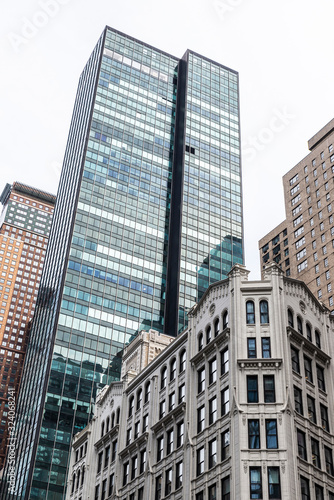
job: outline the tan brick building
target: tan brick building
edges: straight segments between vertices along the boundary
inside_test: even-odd
[[[283,183],[285,202],[286,219],[259,241],[259,245],[262,274],[266,265],[271,262],[276,262],[287,275],[304,281],[317,298],[329,309],[334,309],[334,256],[334,122],[334,118],[308,141],[309,154],[287,173],[283,177]]]
[[[31,187],[15,182],[12,186],[7,183],[0,197],[0,201],[3,205],[0,217],[0,470],[2,469],[6,452],[8,432],[8,401],[17,401],[18,392],[29,332],[30,324],[34,311],[49,233],[55,200],[55,196],[46,193]]]

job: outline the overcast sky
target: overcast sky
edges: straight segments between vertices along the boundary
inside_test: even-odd
[[[0,92],[0,193],[7,182],[19,181],[56,195],[79,76],[104,27],[108,25],[180,58],[188,47],[239,72],[240,84],[244,211],[245,262],[253,280],[260,278],[258,240],[285,218],[281,176],[308,154],[307,140],[334,117],[333,100],[334,67],[333,60],[333,0],[282,0],[278,2],[263,0],[172,0],[165,2],[146,0],[18,0],[2,5],[0,47],[1,67]]]

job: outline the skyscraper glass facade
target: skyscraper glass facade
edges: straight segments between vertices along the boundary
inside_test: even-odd
[[[236,73],[189,51],[181,60],[107,27],[81,76],[64,163],[32,334],[32,342],[27,354],[29,365],[23,383],[22,396],[19,403],[19,445],[17,489],[18,498],[61,500],[65,488],[70,442],[73,434],[84,427],[91,416],[97,389],[119,378],[121,350],[139,330],[152,328],[175,336],[186,324],[185,312],[203,293],[209,284],[224,277],[234,263],[242,263],[241,175],[239,145],[238,104],[238,77]]]

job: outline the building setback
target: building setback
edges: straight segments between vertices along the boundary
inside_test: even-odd
[[[27,357],[29,369],[22,381],[22,396],[18,404],[18,446],[16,493],[20,498],[59,500],[63,498],[72,436],[85,427],[93,411],[97,391],[120,376],[120,353],[139,331],[152,329],[174,337],[186,327],[186,313],[201,296],[210,284],[225,277],[234,263],[243,263],[241,180],[239,118],[238,73],[189,50],[179,59],[107,27],[98,42],[81,76],[68,140],[46,260]]]
[[[96,414],[87,427],[73,437],[66,500],[77,500],[81,498],[135,500],[169,498],[174,500],[285,499],[334,499],[333,432],[334,427],[333,396],[333,366],[330,355],[333,350],[333,318],[303,282],[284,277],[277,265],[273,264],[266,269],[263,281],[248,281],[248,271],[242,266],[235,266],[224,281],[211,285],[198,304],[190,311],[188,329],[181,334],[144,368],[137,373],[136,366],[147,341],[154,353],[159,334],[155,332],[145,333],[125,354],[122,381],[113,383],[102,391],[97,401]]]
[[[8,400],[15,403],[17,399],[31,320],[33,315],[43,266],[55,200],[55,196],[15,181],[13,185],[7,184],[0,197],[0,201],[3,205],[0,217],[0,469],[3,468],[8,442]]]
[[[334,310],[334,295],[332,289],[334,285],[334,221],[333,217],[334,186],[333,181],[334,175],[334,118],[307,142],[310,153],[286,174],[283,177],[283,184],[285,203],[286,220],[261,239],[259,244],[262,272],[268,263],[275,262],[280,265],[286,275],[303,280],[311,290],[330,310]]]

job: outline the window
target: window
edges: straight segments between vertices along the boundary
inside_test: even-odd
[[[111,474],[109,480],[109,485],[108,496],[111,496],[113,492],[114,488],[114,474]]]
[[[142,404],[142,390],[141,387],[138,391],[137,395],[137,399],[136,410],[139,410],[141,408]]]
[[[204,495],[203,491],[196,493],[196,500],[204,500]]]
[[[310,496],[309,481],[301,476],[300,481],[301,479],[301,490],[302,500],[310,500],[311,497]]]
[[[307,322],[306,327],[306,334],[307,338],[311,343],[312,341],[312,332],[311,327]]]
[[[308,417],[310,421],[316,424],[316,417],[315,402],[314,398],[310,397],[312,396],[307,395],[307,401],[308,413]]]
[[[259,449],[260,447],[260,430],[259,419],[251,419],[253,420],[248,420],[248,445],[250,449]]]
[[[114,440],[112,444],[112,456],[111,461],[114,462],[116,458],[117,448],[117,440]]]
[[[123,464],[123,486],[124,486],[128,483],[129,469],[129,462],[127,462]]]
[[[275,419],[269,419],[271,420],[266,420],[266,445],[267,449],[277,449],[278,447],[277,425],[277,420]]]
[[[209,385],[217,381],[217,361],[215,356],[214,358],[209,361]]]
[[[163,457],[163,454],[164,440],[163,436],[162,436],[157,439],[157,462],[161,461]]]
[[[317,364],[316,366],[317,376],[318,388],[324,391],[326,390],[325,385],[325,379],[324,372],[324,368],[323,368]]]
[[[159,417],[160,419],[164,417],[166,410],[166,404],[165,400],[162,400],[159,405]]]
[[[291,346],[291,358],[292,368],[295,372],[300,373],[299,354],[299,350],[294,347]]]
[[[197,463],[196,470],[197,476],[198,476],[204,472],[204,447],[201,447],[201,448],[197,450],[197,456],[196,465]]]
[[[230,432],[228,429],[221,434],[221,459],[222,461],[229,457],[230,455]]]
[[[313,382],[312,363],[311,359],[307,358],[309,357],[304,356],[304,363],[305,379],[309,381],[309,382]]]
[[[198,337],[198,349],[199,351],[203,349],[203,333],[200,333]]]
[[[185,383],[184,383],[180,385],[178,391],[178,404],[181,404],[184,400],[185,402]]]
[[[229,371],[229,352],[227,346],[221,353],[221,374],[223,375]]]
[[[305,433],[298,429],[297,430],[297,437],[298,453],[299,457],[305,460],[307,460],[307,456],[306,441]]]
[[[260,303],[260,323],[263,324],[267,324],[269,323],[269,319],[268,302],[265,300],[261,300]]]
[[[148,414],[145,414],[143,417],[142,431],[143,433],[147,431],[148,427]]]
[[[158,475],[160,476],[156,477],[155,488],[155,500],[159,500],[161,499],[162,481],[162,475]]]
[[[262,358],[271,358],[270,342],[270,338],[263,337],[261,340],[262,348]]]
[[[275,402],[275,382],[274,375],[264,375],[263,377],[264,391],[264,402],[267,403],[271,403]]]
[[[222,500],[230,500],[230,476],[223,478],[222,483]]]
[[[174,380],[176,376],[176,358],[174,358],[171,360],[170,367],[170,381]]]
[[[146,463],[146,448],[142,450],[141,449],[140,456],[140,474],[142,474],[144,472]]]
[[[129,445],[131,441],[132,437],[132,428],[131,426],[128,430],[127,428],[126,437],[126,445]]]
[[[167,470],[165,474],[165,496],[169,495],[171,493],[172,489],[172,480],[173,482],[172,475],[173,471],[171,467],[170,469]]]
[[[280,477],[279,471],[279,467],[268,467],[268,481],[269,499],[281,499]]]
[[[212,337],[211,332],[211,326],[209,326],[208,328],[207,326],[206,333],[206,343],[208,344],[211,340]]]
[[[255,375],[250,375],[248,376],[247,377],[247,402],[250,403],[258,403],[258,377]]]
[[[178,448],[183,445],[184,439],[184,422],[182,419],[177,425],[177,448]]]
[[[222,416],[226,415],[229,411],[229,388],[227,387],[221,391],[221,412]]]
[[[169,411],[172,411],[174,409],[175,405],[175,392],[172,392],[169,396]]]
[[[329,430],[328,410],[327,407],[323,406],[325,405],[320,404],[321,423],[323,429],[329,432],[330,428]]]
[[[291,310],[289,308],[288,311],[288,325],[293,328],[294,328],[293,314]]]
[[[138,460],[137,455],[136,455],[132,457],[131,466],[131,479],[133,480],[136,476],[137,472]]]
[[[320,469],[321,467],[320,457],[319,442],[316,440],[312,438],[311,439],[311,443],[312,457],[312,461],[313,465]]]
[[[320,485],[315,484],[315,500],[324,500],[324,492],[323,487],[319,486]]]
[[[138,438],[140,431],[140,421],[138,421],[135,423],[134,432],[134,439]]]
[[[216,319],[214,323],[214,331],[215,337],[217,337],[219,333],[220,328],[219,327],[219,319]]]
[[[214,397],[209,400],[209,425],[213,424],[217,419],[217,399],[218,398]]]
[[[307,268],[307,258],[306,260],[302,262],[303,263],[297,265],[297,271],[300,272]]]
[[[100,485],[97,485],[95,488],[95,500],[99,500]]]
[[[107,467],[109,463],[110,451],[110,446],[107,446],[105,450],[105,454],[104,467],[105,468]]]
[[[197,373],[198,373],[198,394],[205,390],[205,367],[204,367],[200,369],[199,369]]]
[[[162,368],[161,373],[161,389],[165,388],[166,387],[167,377],[167,368],[166,366]]]
[[[254,302],[252,301],[247,301],[246,304],[246,323],[249,324],[255,324],[255,311]]]
[[[317,346],[317,347],[321,348],[321,345],[320,334],[318,330],[315,330],[315,342]]]
[[[145,403],[149,402],[150,398],[150,382],[148,382],[145,386],[145,390],[144,403]]]
[[[101,472],[102,468],[103,458],[103,451],[101,451],[98,455],[98,462],[97,473]]]
[[[250,467],[249,472],[250,470],[250,498],[253,499],[262,499],[262,484],[261,471],[261,467]]]
[[[181,351],[180,358],[180,373],[184,372],[186,368],[186,351],[185,349]]]
[[[209,469],[213,468],[217,463],[217,443],[216,439],[212,439],[214,440],[209,441],[208,445],[209,453]]]
[[[223,330],[225,330],[227,328],[228,324],[228,311],[226,310],[223,314]]]
[[[201,407],[197,409],[197,432],[199,433],[204,429],[205,425],[205,407],[203,404]]]
[[[129,406],[128,413],[128,417],[131,417],[133,415],[134,407],[134,396],[132,396],[129,400]]]
[[[256,339],[254,338],[247,338],[247,344],[248,358],[256,358]]]
[[[172,428],[167,431],[167,455],[168,455],[173,451],[174,445],[174,432],[173,428]]]
[[[297,318],[297,330],[302,336],[303,334],[303,326],[301,318],[298,315]]]
[[[302,395],[302,391],[298,388],[294,386],[294,397],[295,409],[299,414],[303,415],[303,408]]]

